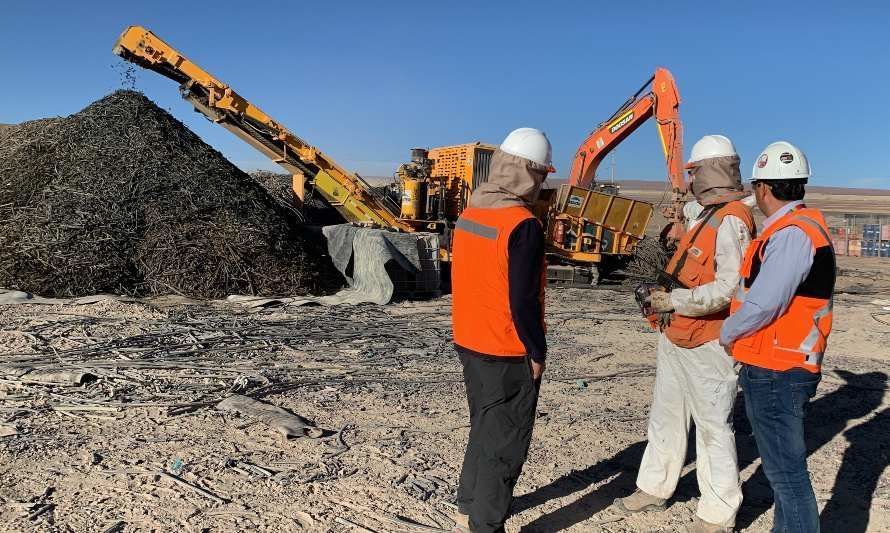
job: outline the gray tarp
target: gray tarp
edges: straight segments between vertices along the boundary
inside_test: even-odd
[[[328,242],[328,250],[335,267],[346,277],[349,287],[332,296],[319,298],[322,304],[357,303],[369,302],[382,305],[390,302],[395,292],[434,292],[439,290],[438,235],[427,233],[400,233],[378,229],[363,228],[347,224],[323,227],[323,232]]]

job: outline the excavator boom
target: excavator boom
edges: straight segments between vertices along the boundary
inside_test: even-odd
[[[126,60],[163,75],[179,83],[182,95],[194,105],[195,109],[247,142],[292,174],[294,194],[302,201],[307,180],[348,221],[411,231],[412,227],[398,219],[398,213],[386,205],[385,200],[371,192],[370,187],[357,175],[347,171],[326,154],[294,134],[224,83],[198,66],[150,31],[140,26],[131,26],[124,31],[114,46],[114,53]]]
[[[631,198],[619,196],[615,187],[595,186],[597,167],[614,148],[651,118],[655,120],[666,162],[668,176],[673,192],[672,204],[662,210],[669,223],[661,230],[661,243],[666,245],[682,236],[682,209],[687,187],[683,167],[682,126],[679,114],[680,97],[672,75],[667,69],[658,68],[653,76],[606,120],[584,139],[574,157],[567,184],[562,185],[548,198],[547,229],[548,282],[561,285],[582,286],[598,283],[601,273],[623,267],[646,235],[646,228],[653,214],[652,204]]]
[[[605,157],[619,144],[650,118],[654,117],[665,157],[668,176],[674,196],[671,216],[667,217],[673,222],[677,222],[687,186],[685,179],[683,164],[682,125],[679,114],[680,97],[674,78],[666,68],[658,68],[653,76],[607,120],[599,125],[581,144],[574,158],[569,179],[571,185],[588,188],[595,182],[596,170]]]

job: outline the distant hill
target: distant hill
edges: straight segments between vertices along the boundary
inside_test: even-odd
[[[807,186],[807,193],[814,193],[844,195],[877,196],[890,196],[890,189],[879,189],[832,187],[811,185],[813,186]],[[667,181],[635,180],[616,180],[616,183],[620,184],[621,188],[626,190],[663,191],[667,186]],[[564,177],[555,179],[548,179],[547,182],[550,187],[554,187],[567,181]]]

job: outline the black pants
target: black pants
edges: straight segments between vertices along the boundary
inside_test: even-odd
[[[459,511],[470,516],[470,525],[473,533],[502,532],[509,514],[513,490],[527,456],[532,434],[540,382],[533,382],[528,358],[505,358],[485,357],[459,353],[466,387],[471,427],[457,494]]]

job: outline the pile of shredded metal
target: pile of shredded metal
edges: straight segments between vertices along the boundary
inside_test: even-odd
[[[310,189],[301,205],[297,204],[292,187],[292,175],[260,170],[250,172],[250,176],[260,183],[262,187],[286,209],[302,219],[304,223],[319,226],[342,224],[347,221],[317,193]]]
[[[119,90],[68,117],[33,121],[0,129],[0,286],[49,296],[66,297],[108,292],[131,295],[179,294],[199,298],[216,298],[231,294],[277,295],[330,293],[344,281],[328,259],[324,247],[301,236],[295,218],[249,176],[237,168],[186,127],[139,92]]]

